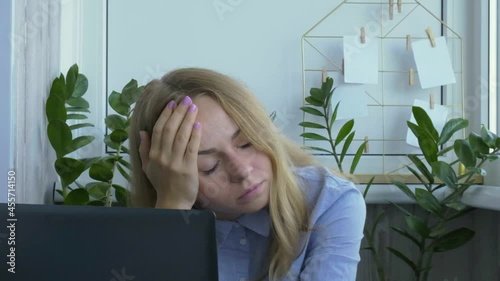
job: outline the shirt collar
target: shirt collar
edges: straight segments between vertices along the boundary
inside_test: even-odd
[[[269,214],[267,208],[264,208],[259,211],[253,213],[241,215],[237,220],[238,224],[239,223],[243,226],[253,231],[262,236],[267,237],[269,236],[271,227]]]
[[[220,246],[222,245],[231,231],[235,224],[239,224],[248,229],[249,229],[262,236],[267,237],[269,236],[271,227],[269,214],[267,208],[261,210],[253,213],[248,214],[244,214],[234,221],[217,220],[216,222],[217,236],[216,234],[218,245]]]

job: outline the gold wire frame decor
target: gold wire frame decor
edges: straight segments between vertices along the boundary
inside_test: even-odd
[[[309,90],[314,87],[319,88],[325,73],[334,80],[334,87],[344,87],[343,64],[344,53],[343,46],[343,36],[367,36],[379,43],[378,84],[362,84],[362,91],[353,93],[368,101],[368,116],[354,117],[356,136],[349,150],[344,162],[351,162],[356,150],[363,141],[368,140],[370,150],[363,155],[356,170],[359,179],[368,178],[362,175],[378,175],[377,182],[384,183],[395,177],[410,177],[407,167],[412,165],[406,154],[422,154],[418,147],[407,144],[406,139],[408,129],[406,122],[411,118],[411,108],[416,100],[428,101],[448,108],[448,118],[464,118],[464,92],[462,38],[436,14],[442,14],[442,1],[427,1],[425,6],[419,1],[388,0],[384,2],[374,1],[345,0],[324,16],[302,36],[302,70],[304,98],[309,95]],[[429,30],[437,37],[441,36],[445,38],[449,53],[456,82],[442,86],[422,89],[412,51],[412,43],[421,40],[430,40]],[[336,167],[333,157],[327,157],[317,154],[318,160],[331,167]],[[328,144],[324,142],[304,139],[304,145],[328,148]],[[305,113],[304,120],[318,123],[325,122]],[[338,120],[332,130],[337,132],[346,121]],[[352,110],[357,110],[356,106],[351,104]],[[453,143],[453,138],[445,146]]]

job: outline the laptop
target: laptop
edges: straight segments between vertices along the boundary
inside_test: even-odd
[[[10,216],[10,211],[6,203],[0,203],[0,280],[24,281],[33,280],[68,281],[169,281],[173,280],[206,281],[218,280],[217,250],[214,213],[206,210],[169,210],[161,209],[83,206],[16,204],[14,216]]]

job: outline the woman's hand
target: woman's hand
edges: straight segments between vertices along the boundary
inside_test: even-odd
[[[142,163],[142,169],[156,190],[157,196],[156,208],[179,209],[191,209],[196,200],[199,188],[197,161],[197,156],[199,148],[201,136],[201,124],[195,121],[197,113],[197,107],[192,102],[190,98],[186,96],[181,103],[176,107],[174,100],[169,102],[154,125],[151,140],[147,132],[141,130],[140,135],[141,140],[139,150]]]

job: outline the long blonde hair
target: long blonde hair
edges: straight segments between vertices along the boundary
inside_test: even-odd
[[[193,99],[200,95],[208,95],[218,102],[225,111],[234,121],[241,131],[257,149],[268,155],[271,161],[273,177],[270,190],[270,197],[268,206],[272,225],[272,239],[270,251],[268,276],[274,279],[280,279],[286,275],[299,250],[300,232],[309,230],[309,218],[310,214],[304,194],[291,168],[310,165],[319,165],[315,159],[286,137],[280,133],[265,110],[254,95],[236,80],[215,71],[199,68],[186,68],[175,70],[167,74],[160,79],[156,79],[147,84],[141,96],[135,106],[131,122],[130,134],[131,180],[131,205],[139,207],[154,207],[156,200],[155,190],[143,172],[138,150],[140,130],[147,131],[151,137],[153,127],[160,114],[170,100],[180,101],[183,96],[189,96]]]

